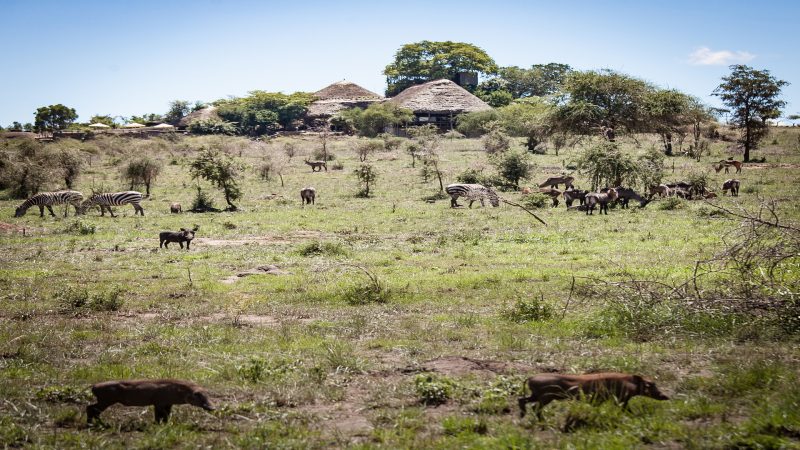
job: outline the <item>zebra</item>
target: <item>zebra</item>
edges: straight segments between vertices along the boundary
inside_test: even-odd
[[[462,206],[457,203],[457,197],[464,197],[470,201],[469,206],[471,208],[474,201],[479,200],[482,206],[485,206],[484,199],[488,198],[493,207],[498,207],[500,203],[500,200],[497,194],[491,189],[479,184],[450,184],[444,189],[451,197],[451,208]]]
[[[135,191],[124,191],[126,192],[108,193],[96,193],[90,196],[82,205],[81,210],[85,213],[88,208],[95,206],[99,206],[101,211],[101,216],[104,216],[106,208],[112,217],[116,217],[113,213],[111,206],[118,206],[130,203],[135,208],[135,215],[140,213],[144,217],[144,211],[140,204],[143,198],[142,193]]]
[[[40,210],[40,217],[44,217],[44,210],[46,206],[52,217],[55,216],[52,207],[63,204],[70,204],[74,206],[76,211],[76,215],[78,214],[80,205],[83,200],[83,196],[81,192],[69,190],[63,190],[65,191],[47,192],[39,193],[31,197],[18,207],[15,212],[15,217],[22,217],[31,206],[38,206]],[[68,209],[65,209],[64,217],[67,217]]]

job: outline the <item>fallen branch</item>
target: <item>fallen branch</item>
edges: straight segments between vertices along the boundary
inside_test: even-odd
[[[761,210],[758,215],[758,216],[739,214],[731,210],[706,200],[704,200],[706,204],[722,211],[732,216],[769,226],[777,228],[800,232],[800,229],[792,226],[782,225],[778,223],[779,220],[774,210],[774,208],[767,206],[767,209],[774,218],[774,222],[769,221],[761,218]],[[763,210],[765,206],[762,202],[761,209]]]
[[[503,202],[516,207],[520,208],[535,218],[540,222],[546,226],[547,226],[547,223],[545,222],[535,214],[526,208],[519,204],[508,201],[504,199],[499,199]]]

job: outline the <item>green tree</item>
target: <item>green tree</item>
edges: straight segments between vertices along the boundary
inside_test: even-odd
[[[244,168],[242,164],[238,162],[231,156],[214,147],[209,147],[201,150],[197,158],[190,163],[190,172],[193,180],[201,178],[211,183],[223,191],[226,202],[231,210],[236,210],[237,208],[233,202],[241,198],[242,194],[238,184],[240,173]]]
[[[492,163],[497,169],[499,175],[510,185],[517,191],[521,180],[529,178],[534,167],[529,158],[528,154],[521,151],[515,150],[499,154],[492,158]]]
[[[457,123],[456,130],[470,138],[479,137],[486,133],[492,128],[488,125],[499,120],[499,113],[497,109],[490,109],[490,110],[471,112],[462,114],[457,117]]]
[[[536,96],[545,96],[554,94],[560,90],[568,74],[572,73],[572,69],[568,64],[552,63],[546,64],[534,65],[529,69],[525,69],[514,66],[500,68],[498,78],[504,81],[505,85],[504,89],[510,93],[514,99]]]
[[[146,196],[150,196],[151,185],[157,178],[160,173],[161,167],[157,162],[147,157],[142,158],[131,161],[123,168],[123,177],[130,185],[130,189],[134,189],[136,185],[144,185],[146,190]]]
[[[372,184],[376,181],[377,177],[377,172],[372,165],[367,164],[363,164],[353,172],[356,177],[364,186],[357,196],[362,197],[369,197],[370,193],[370,188]]]
[[[75,152],[65,148],[60,150],[57,154],[55,161],[60,172],[64,180],[67,189],[73,189],[74,184],[81,172],[83,163],[79,155]]]
[[[674,89],[655,89],[645,94],[644,101],[644,109],[648,126],[661,137],[665,155],[673,156],[673,134],[678,133],[692,122],[689,113],[692,106],[692,98]]]
[[[185,116],[191,111],[191,107],[190,102],[182,100],[174,100],[170,102],[168,112],[164,116],[165,122],[175,125]]]
[[[19,122],[15,121],[10,125],[9,126],[9,131],[22,131],[23,129],[23,125]]]
[[[608,70],[601,71],[572,72],[567,76],[553,117],[555,125],[562,130],[578,134],[590,134],[599,130],[610,129],[620,129],[633,133],[643,130],[646,123],[644,100],[647,93],[654,88],[647,83],[627,75]]]
[[[90,118],[89,122],[90,124],[99,123],[106,125],[110,127],[114,127],[115,125],[114,119],[109,115],[95,115]]]
[[[400,108],[391,103],[373,103],[365,109],[355,108],[343,111],[336,116],[336,124],[347,124],[358,132],[359,135],[367,137],[376,137],[390,126],[402,126],[409,122],[413,119],[413,112],[407,109]]]
[[[281,128],[288,129],[293,128],[294,123],[302,118],[305,114],[308,106],[313,100],[313,95],[299,92],[291,94],[275,93],[260,91],[251,91],[247,97],[222,100],[216,102],[218,115],[227,121],[237,123],[241,133],[254,136],[273,133]]]
[[[386,66],[383,73],[387,78],[386,96],[394,96],[411,86],[438,79],[448,79],[454,81],[459,73],[468,72],[484,75],[494,74],[497,70],[497,66],[493,59],[483,50],[476,46],[468,43],[446,41],[442,42],[426,41],[403,45],[395,54],[393,62]]]
[[[621,151],[615,142],[603,142],[588,149],[580,156],[576,162],[578,172],[590,179],[592,190],[596,190],[600,187],[613,187],[622,185],[623,183],[634,184],[639,180],[639,172],[642,166],[629,155]]]
[[[38,108],[35,114],[35,120],[34,127],[36,131],[41,133],[46,132],[57,133],[65,129],[79,117],[74,109],[61,104],[57,104]]]
[[[31,132],[34,131],[34,127],[33,124],[28,122],[23,125],[23,130],[27,132]]]
[[[545,141],[550,135],[553,129],[551,122],[552,105],[537,98],[531,98],[518,101],[499,110],[500,122],[510,135],[514,136],[525,137],[528,151],[535,152],[537,147]]]
[[[750,158],[750,151],[756,149],[759,143],[768,133],[768,120],[780,117],[781,111],[787,102],[779,99],[781,88],[789,83],[772,76],[768,70],[758,70],[745,65],[731,65],[731,75],[722,78],[722,82],[711,94],[720,97],[723,103],[730,109],[731,115],[730,123],[741,132],[739,142],[744,146],[744,162],[748,162]]]

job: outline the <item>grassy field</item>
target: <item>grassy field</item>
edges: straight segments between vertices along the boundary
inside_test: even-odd
[[[207,136],[149,140],[107,139],[75,143],[93,162],[79,178],[78,191],[127,189],[118,174],[124,161],[146,152],[165,164],[140,217],[128,206],[116,208],[119,218],[102,217],[95,211],[80,217],[39,218],[35,207],[23,219],[12,218],[19,200],[0,200],[0,446],[178,448],[182,447],[591,448],[668,447],[703,448],[800,448],[800,333],[782,330],[759,315],[731,312],[695,313],[675,303],[641,307],[613,299],[606,281],[639,280],[679,283],[692,275],[696,261],[710,258],[724,248],[723,237],[741,222],[699,201],[682,201],[666,209],[667,200],[593,216],[563,208],[538,210],[547,228],[516,207],[449,209],[449,199],[429,203],[423,200],[438,191],[437,181],[425,183],[402,150],[376,153],[371,159],[379,174],[372,198],[355,198],[359,186],[352,172],[359,165],[353,137],[337,137],[328,146],[345,169],[314,173],[302,162],[320,143],[313,135],[259,142]],[[629,413],[609,402],[596,406],[576,401],[551,403],[540,422],[531,414],[519,420],[516,402],[525,376],[552,371],[575,373],[600,370],[635,372],[654,379],[672,400],[634,399]],[[115,406],[103,413],[104,426],[85,426],[90,384],[110,379],[168,377],[192,380],[207,388],[219,410],[211,414],[189,406],[177,406],[168,425],[154,425],[151,409]],[[783,223],[800,223],[800,133],[793,129],[773,132],[756,155],[767,163],[744,166],[740,198],[720,197],[715,202],[727,208],[757,208],[759,197],[777,198]],[[169,204],[177,200],[188,210],[196,191],[187,164],[204,145],[218,145],[247,161],[240,212],[169,215]],[[447,183],[469,167],[490,167],[479,140],[444,140],[442,153]],[[729,156],[719,141],[699,163],[683,156],[667,159],[667,181],[707,172],[716,191],[728,175],[712,171],[711,163]],[[535,175],[526,185],[563,172],[582,146],[553,155],[534,155]],[[191,250],[158,250],[158,232],[200,225]],[[256,172],[268,154],[277,162],[288,140],[299,148],[279,179],[260,180]],[[789,290],[797,288],[798,255],[784,263],[783,275]],[[309,185],[317,188],[316,206],[302,208],[298,190]],[[622,142],[630,152],[640,152],[658,144],[653,138]],[[274,264],[283,274],[235,275]],[[519,193],[501,193],[508,200],[519,201]],[[204,185],[222,208],[221,195]]]

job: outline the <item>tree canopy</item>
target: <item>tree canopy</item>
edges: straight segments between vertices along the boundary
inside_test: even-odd
[[[387,78],[387,85],[386,96],[393,96],[411,86],[438,79],[447,79],[455,81],[459,73],[466,72],[476,73],[480,75],[487,75],[496,73],[498,68],[493,59],[482,49],[472,44],[448,41],[441,42],[424,40],[420,42],[404,45],[396,53],[393,62],[386,66],[383,73]]]
[[[311,94],[299,92],[288,94],[259,91],[251,91],[247,97],[227,99],[216,102],[218,115],[227,121],[237,124],[241,133],[255,136],[272,133],[281,128],[291,128],[296,120],[300,120],[305,114],[308,106],[314,99]]]
[[[70,108],[62,104],[57,104],[38,108],[35,114],[35,121],[34,126],[37,132],[51,132],[56,133],[65,129],[78,118],[75,108]]]
[[[375,137],[379,134],[384,132],[387,127],[392,126],[398,126],[410,122],[413,118],[413,112],[407,109],[401,108],[391,103],[373,103],[365,109],[355,108],[343,111],[333,118],[332,123],[337,126],[345,129],[358,131],[358,135],[369,137]]]
[[[781,88],[789,83],[772,76],[768,70],[758,70],[745,65],[731,65],[731,75],[722,78],[722,83],[713,91],[712,95],[719,96],[724,104],[730,109],[731,115],[730,123],[741,131],[739,142],[744,146],[744,161],[748,162],[750,158],[750,151],[756,148],[760,140],[764,138],[768,132],[768,120],[780,117],[781,111],[787,102],[779,99]]]

